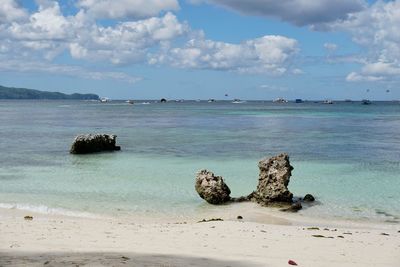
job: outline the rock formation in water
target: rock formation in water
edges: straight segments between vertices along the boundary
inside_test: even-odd
[[[71,147],[70,152],[72,154],[84,154],[100,152],[105,151],[115,151],[120,150],[120,146],[116,146],[116,135],[102,134],[84,134],[76,137]]]
[[[290,180],[291,172],[293,168],[290,164],[289,160],[289,156],[286,154],[281,154],[271,158],[265,158],[260,161],[258,165],[260,171],[259,176],[259,182],[256,190],[250,195],[250,199],[255,201],[263,205],[270,205],[276,203],[292,203],[293,199],[293,194],[289,191],[287,187]]]
[[[231,200],[230,195],[231,192],[228,186],[226,185],[221,176],[216,176],[211,172],[206,170],[202,170],[197,173],[196,179],[195,188],[200,197],[207,201],[208,203],[213,204],[222,204],[227,202]]]
[[[293,194],[288,190],[288,186],[293,168],[290,164],[289,157],[287,154],[282,154],[269,158],[265,158],[260,161],[258,165],[260,171],[259,176],[259,182],[256,190],[249,195],[231,199],[229,187],[224,182],[222,177],[213,175],[215,174],[206,170],[202,170],[197,174],[195,187],[201,198],[212,204],[220,204],[228,202],[234,202],[253,201],[265,206],[273,206],[280,207],[281,211],[296,212],[302,208],[302,205],[300,201],[293,202]],[[305,202],[310,202],[314,199],[312,195],[308,194],[304,199]]]

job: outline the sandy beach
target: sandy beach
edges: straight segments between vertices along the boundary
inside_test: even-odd
[[[152,222],[148,219],[97,217],[99,218],[82,218],[43,214],[33,214],[25,211],[5,209],[0,209],[0,266],[289,266],[288,261],[292,260],[300,266],[399,266],[400,258],[400,229],[397,225],[323,221],[296,221],[292,215],[285,220],[278,218],[267,223],[257,222],[259,217],[250,215],[255,212],[244,212],[249,206],[242,206],[240,211],[244,220],[233,219],[232,210],[222,213],[224,221],[198,222],[198,218]],[[33,215],[32,221],[23,218],[27,215]],[[253,222],[246,220],[254,218]]]

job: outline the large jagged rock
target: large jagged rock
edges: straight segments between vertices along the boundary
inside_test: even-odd
[[[200,197],[207,201],[208,203],[217,205],[218,204],[222,204],[231,200],[230,195],[231,192],[228,186],[226,185],[221,176],[216,176],[211,172],[207,170],[202,170],[197,173],[196,179],[195,188]]]
[[[282,203],[292,203],[293,199],[293,194],[289,191],[287,187],[290,180],[291,172],[293,168],[290,164],[289,160],[289,156],[286,154],[281,154],[271,158],[265,158],[260,161],[258,165],[260,170],[259,179],[257,190],[252,193],[249,198],[263,205],[270,205]]]
[[[116,135],[102,134],[83,134],[79,135],[75,138],[70,150],[70,154],[84,154],[100,152],[105,151],[113,151],[120,150],[120,146],[116,146]]]

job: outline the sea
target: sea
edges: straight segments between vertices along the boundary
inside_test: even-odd
[[[126,216],[135,214],[150,215],[181,215],[190,216],[198,211],[214,208],[199,197],[194,188],[195,174],[202,169],[208,169],[224,177],[234,196],[246,195],[256,188],[258,180],[258,160],[284,152],[289,154],[293,170],[289,188],[294,195],[301,197],[310,192],[317,198],[316,204],[300,211],[301,216],[330,219],[341,219],[396,224],[400,223],[400,102],[374,102],[370,105],[363,105],[359,102],[336,102],[330,105],[319,102],[290,103],[276,103],[269,101],[247,101],[242,103],[195,101],[174,102],[138,101],[131,105],[123,101],[114,101],[103,103],[90,101],[0,100],[0,208],[28,210],[34,212],[81,216],[101,215]],[[85,155],[70,155],[69,150],[75,136],[84,133],[115,133],[122,151]]]

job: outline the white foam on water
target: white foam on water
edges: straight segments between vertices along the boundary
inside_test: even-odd
[[[92,218],[97,218],[100,217],[92,213],[67,210],[62,208],[53,208],[43,205],[36,205],[17,203],[0,203],[0,208],[7,209],[13,209],[33,212],[35,213],[44,214],[59,215],[71,217]]]

